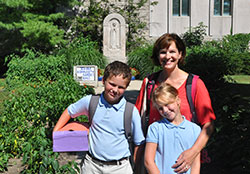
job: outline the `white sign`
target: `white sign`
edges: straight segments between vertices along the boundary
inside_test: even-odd
[[[93,65],[76,65],[78,66],[74,66],[74,79],[79,82],[80,82],[81,85],[85,84],[88,85],[97,86],[98,82],[97,66]]]

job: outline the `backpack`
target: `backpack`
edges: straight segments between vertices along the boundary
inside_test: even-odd
[[[133,140],[132,142],[133,137],[131,127],[132,119],[132,115],[134,107],[134,104],[131,103],[127,101],[126,102],[124,114],[124,122],[125,136],[128,141],[129,147],[131,154],[130,158],[130,162],[132,166],[132,168],[134,168],[133,151],[134,153],[133,146]],[[91,125],[93,118],[94,115],[99,101],[100,95],[92,95],[90,100],[89,107],[89,125]]]
[[[198,81],[199,76],[189,73],[186,84],[186,89],[187,97],[190,108],[190,110],[192,114],[192,119],[191,121],[198,124],[197,116],[196,113],[195,109],[194,104],[196,93],[197,79]],[[147,94],[146,110],[147,112],[145,118],[146,124],[146,131],[148,127],[150,108],[150,102],[152,93],[155,86],[155,83],[157,78],[161,72],[162,71],[158,71],[158,72],[152,74],[147,77],[148,79],[148,83],[146,84]]]

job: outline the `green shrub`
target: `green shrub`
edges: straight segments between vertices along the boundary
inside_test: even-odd
[[[128,65],[131,67],[136,68],[139,72],[138,78],[141,79],[142,79],[153,72],[155,72],[161,69],[161,67],[158,67],[154,65],[151,58],[153,46],[151,45],[146,45],[142,47],[140,47],[138,48],[128,54]]]
[[[230,52],[239,52],[237,53],[249,52],[250,35],[250,32],[249,34],[237,33],[239,34],[231,35],[227,35],[223,37],[222,42],[222,47],[225,51]]]
[[[10,97],[4,102],[4,109],[1,114],[0,121],[0,154],[5,154],[0,159],[0,171],[3,171],[7,169],[7,165],[9,157],[21,156],[23,157],[24,173],[76,173],[75,170],[79,170],[76,163],[72,162],[63,166],[59,166],[57,159],[58,154],[52,152],[52,129],[58,120],[61,114],[68,105],[80,99],[85,95],[94,93],[94,89],[86,85],[81,86],[73,79],[72,75],[65,73],[67,68],[64,55],[58,55],[56,56],[40,54],[30,50],[29,49],[23,58],[16,56],[13,57],[9,64],[9,69],[7,73],[6,72],[8,85],[7,89],[10,91]]]
[[[185,33],[181,35],[181,37],[186,45],[187,47],[198,46],[202,45],[203,39],[204,41],[204,37],[206,34],[206,30],[207,26],[206,26],[201,22],[197,25],[199,26],[192,27],[186,32]]]
[[[235,74],[243,74],[247,75],[250,74],[250,65],[250,52],[249,46],[250,40],[250,34],[244,34],[240,33],[238,34],[225,36],[221,42],[221,47],[227,54],[230,59],[231,63],[232,63],[231,67],[230,74],[234,75]]]
[[[226,54],[223,50],[213,46],[205,45],[203,46],[197,46],[187,50],[187,56],[185,62],[186,62],[183,68],[188,72],[190,72],[199,75],[204,81],[207,86],[212,88],[219,87],[217,86],[224,82],[224,75],[228,74],[228,72],[230,68],[231,63]]]
[[[62,56],[64,57],[65,55],[66,61],[67,71],[69,74],[73,74],[73,66],[78,65],[97,65],[99,69],[100,68],[105,68],[107,61],[105,57],[104,57],[102,53],[100,53],[96,42],[91,41],[87,38],[81,37],[79,37],[73,41],[69,46],[65,48],[60,50],[57,55]]]
[[[146,23],[142,21],[142,19],[140,16],[140,11],[144,6],[148,2],[144,0],[134,1],[136,0],[128,0],[123,3],[107,0],[98,1],[94,0],[89,0],[88,3],[84,3],[85,10],[78,11],[77,17],[73,21],[71,30],[72,35],[78,37],[79,33],[83,34],[85,37],[89,36],[92,40],[97,42],[99,46],[103,45],[102,41],[103,37],[103,21],[107,15],[113,12],[121,14],[124,18],[126,22],[127,26],[127,30],[126,34],[127,38],[126,46],[127,50],[132,50],[136,46],[141,45],[142,42],[145,41],[143,30],[146,26]],[[154,1],[152,5],[156,4]]]
[[[248,52],[241,52],[243,53],[237,52],[231,53],[231,55],[230,56],[230,52],[228,52],[228,56],[230,60],[231,64],[230,68],[231,66],[230,73],[228,74],[233,75],[240,75],[238,74],[250,75],[250,53]]]
[[[94,93],[93,89],[86,86],[80,86],[70,75],[65,75],[56,81],[50,82],[39,85],[33,83],[23,84],[18,84],[16,89],[12,89],[11,99],[5,102],[5,109],[0,119],[0,127],[4,129],[1,133],[4,137],[0,137],[0,142],[2,145],[0,151],[10,155],[8,156],[17,156],[15,155],[23,156],[23,162],[28,166],[25,170],[29,173],[37,173],[41,170],[45,169],[47,171],[59,171],[59,167],[57,168],[56,156],[52,151],[52,144],[51,140],[53,127],[66,107],[70,104],[78,100],[86,94]]]
[[[221,170],[217,172],[224,174],[228,173],[248,173],[250,165],[250,147],[245,145],[250,143],[250,130],[248,129],[250,124],[250,120],[248,119],[250,112],[249,106],[250,97],[248,87],[247,85],[233,84],[229,85],[229,84],[225,87],[221,87],[217,90],[212,93],[210,93],[213,99],[215,113],[217,118],[215,121],[215,130],[208,146],[209,155],[213,164],[212,165]],[[210,163],[207,167],[211,167]],[[222,165],[221,161],[224,161]]]
[[[55,56],[42,54],[34,51],[32,50],[25,50],[27,51],[25,55],[21,58],[18,56],[14,55],[10,56],[11,60],[8,64],[8,70],[6,74],[7,76],[6,80],[9,84],[10,86],[11,81],[15,80],[24,83],[32,82],[33,83],[40,83],[38,84],[44,83],[48,81],[54,81],[58,79],[59,79],[62,74],[65,74],[66,68],[66,63],[65,58],[63,55],[59,56]]]

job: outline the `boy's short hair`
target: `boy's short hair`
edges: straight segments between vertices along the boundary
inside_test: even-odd
[[[173,103],[177,97],[178,95],[178,90],[172,86],[166,83],[162,83],[159,87],[157,87],[153,93],[152,98],[153,103],[155,106],[159,105],[163,105]]]
[[[129,81],[128,86],[129,84],[132,76],[130,68],[128,65],[122,62],[118,61],[115,61],[107,65],[104,71],[104,73],[103,80],[106,81],[107,79],[108,78],[114,75],[115,76],[122,75],[123,77],[123,79],[128,79]]]

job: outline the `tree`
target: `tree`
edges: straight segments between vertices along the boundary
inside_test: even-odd
[[[4,61],[4,57],[13,53],[21,55],[26,48],[34,48],[34,49],[44,53],[48,53],[55,48],[65,44],[64,32],[63,26],[65,26],[66,17],[65,12],[59,12],[58,9],[64,7],[71,7],[75,4],[75,0],[33,0],[0,0],[0,44],[1,48],[0,55],[0,66],[2,66]]]

